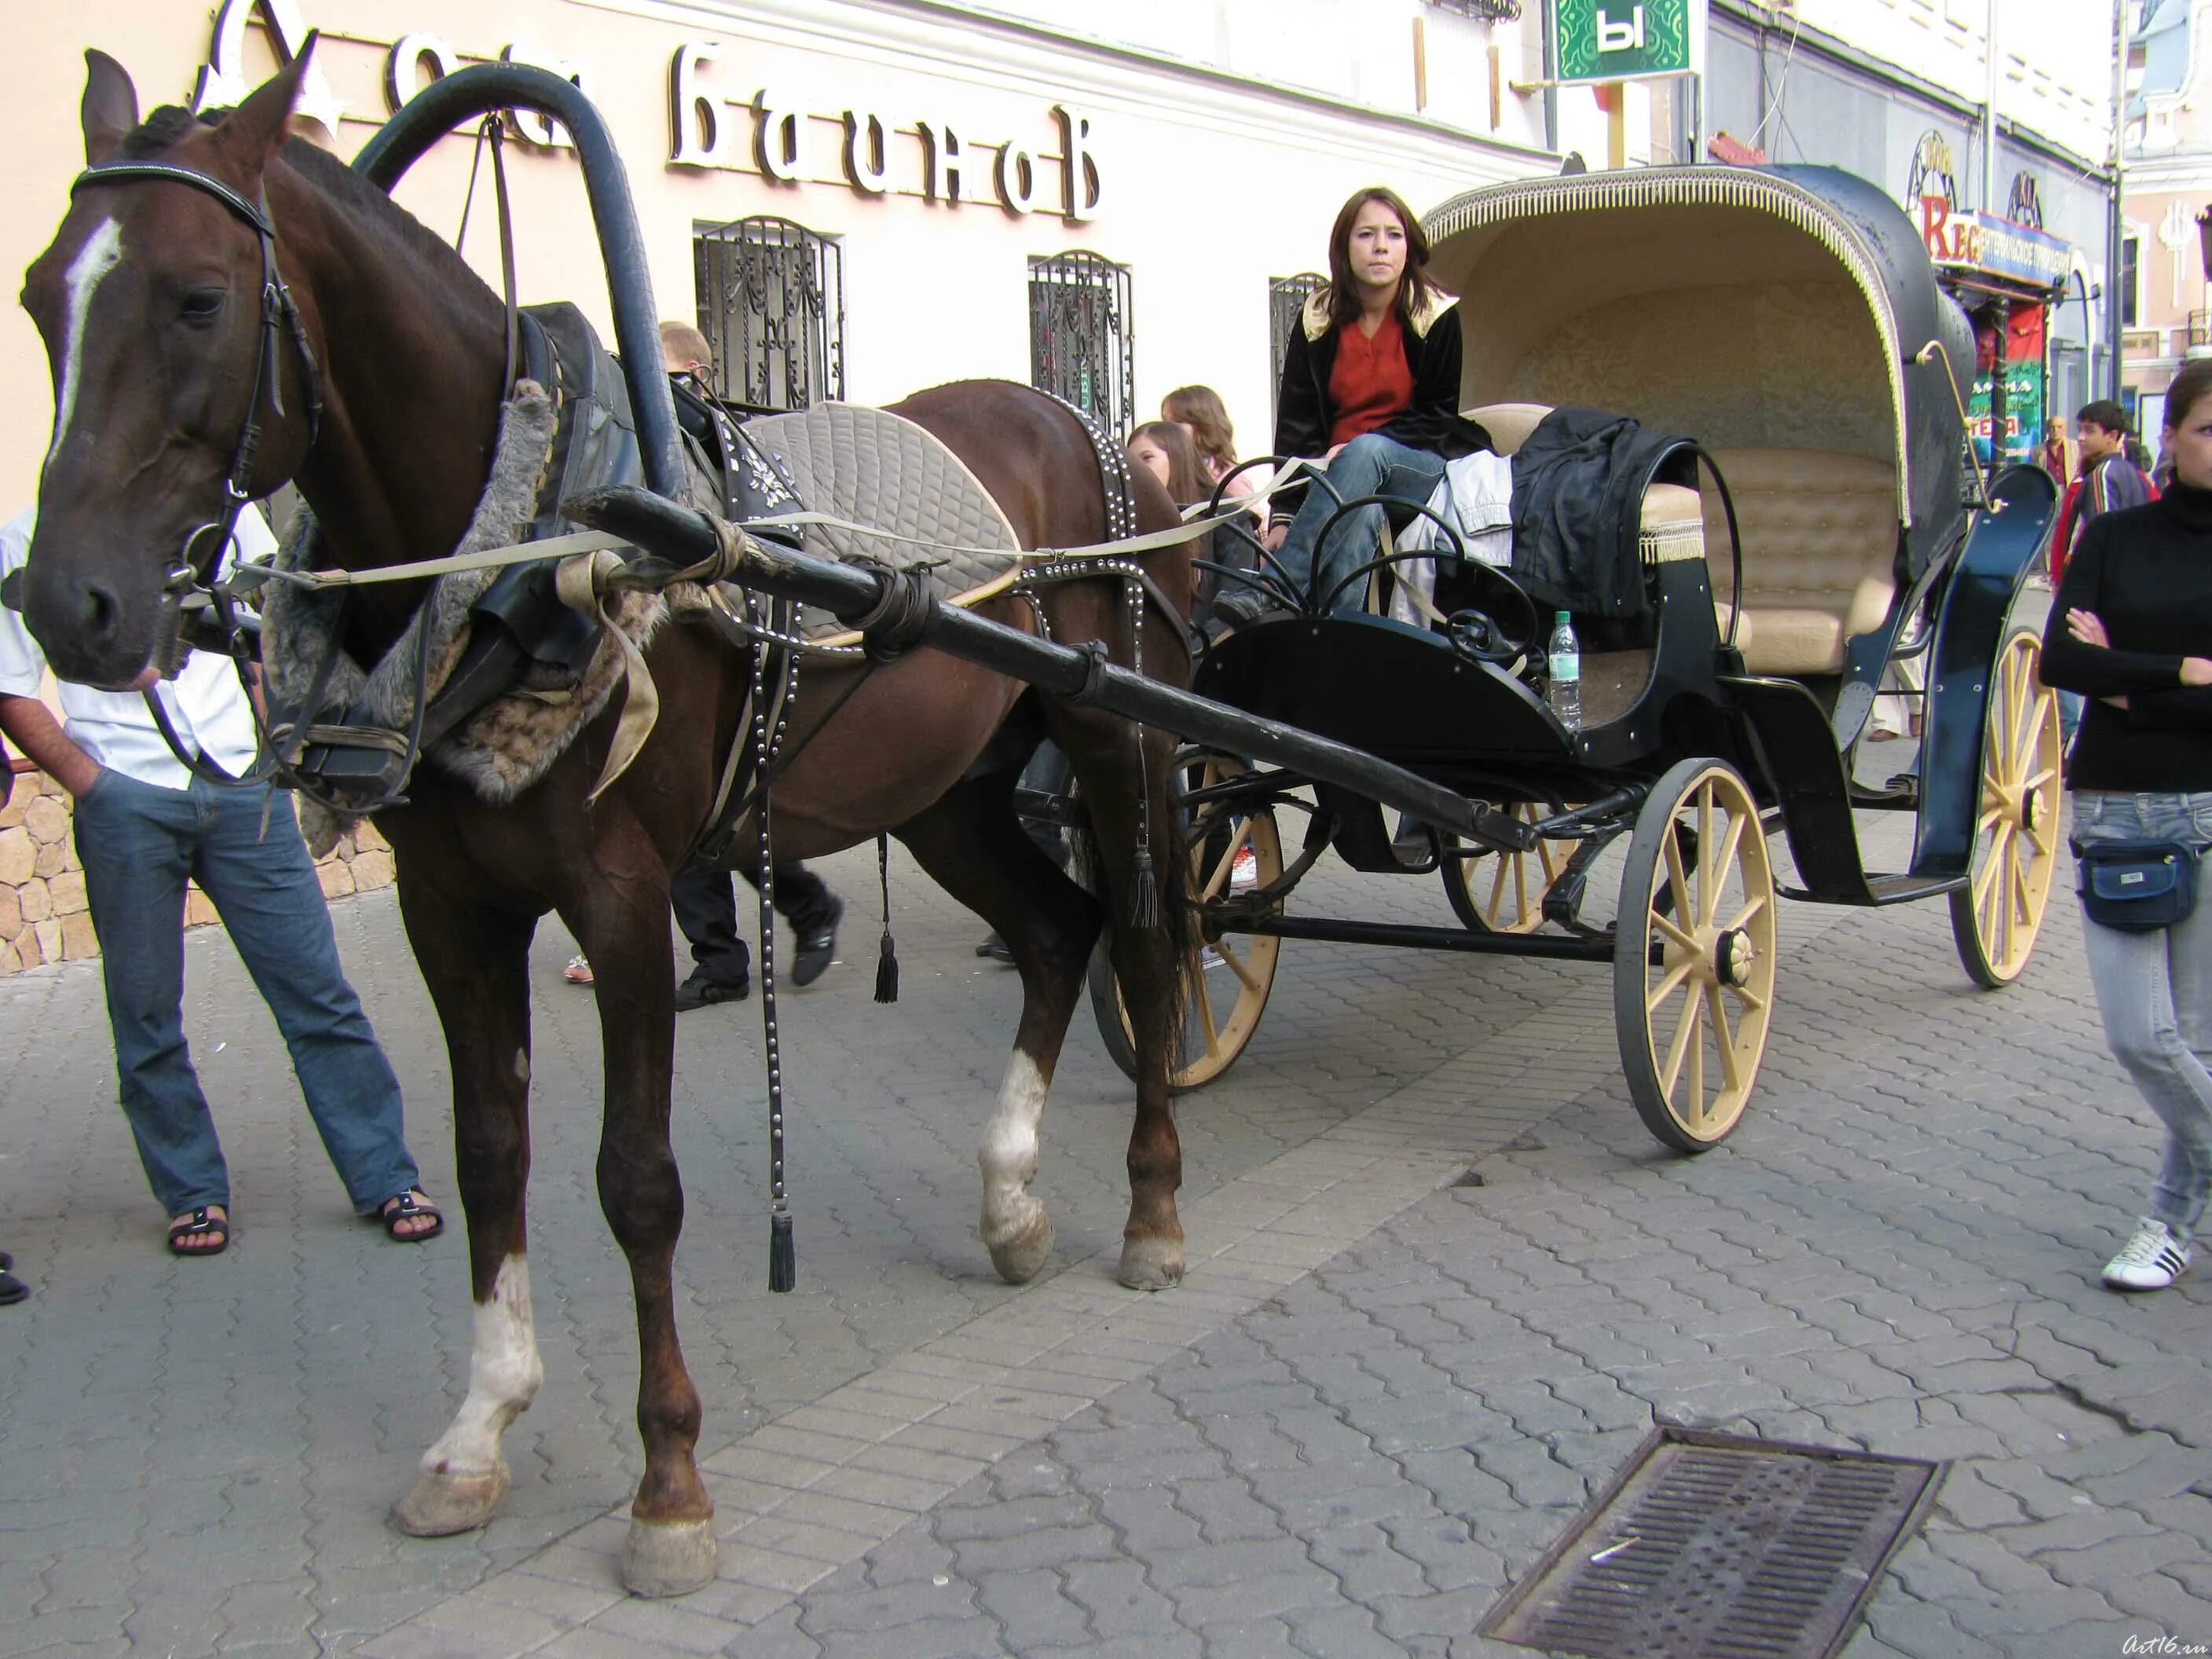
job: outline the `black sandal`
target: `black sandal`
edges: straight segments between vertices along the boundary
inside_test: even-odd
[[[422,1243],[439,1236],[445,1228],[441,1213],[423,1194],[418,1200],[418,1189],[410,1189],[387,1200],[380,1208],[377,1215],[389,1237],[399,1243]],[[410,1232],[398,1231],[394,1224],[404,1218],[428,1217],[434,1224]]]
[[[227,1218],[212,1215],[209,1206],[197,1206],[183,1219],[173,1222],[167,1231],[167,1247],[173,1255],[188,1257],[210,1256],[222,1254],[228,1247],[230,1237]],[[210,1237],[216,1242],[204,1245],[187,1245],[182,1241]]]

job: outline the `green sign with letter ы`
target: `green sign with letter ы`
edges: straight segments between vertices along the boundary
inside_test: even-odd
[[[1559,80],[1563,82],[1595,82],[1686,72],[1692,69],[1692,0],[1553,0]]]

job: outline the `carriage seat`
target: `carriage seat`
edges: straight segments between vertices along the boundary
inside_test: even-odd
[[[1880,627],[1893,600],[1896,538],[1895,477],[1890,464],[1838,452],[1741,447],[1714,452],[1735,502],[1744,551],[1744,610],[1736,640],[1749,672],[1786,676],[1837,672],[1844,665],[1847,640]],[[1724,638],[1732,607],[1730,542],[1720,498],[1707,479],[1700,491],[1656,484],[1646,492],[1641,520],[1646,547],[1695,534],[1690,524],[1702,520],[1702,549],[1711,569],[1718,625]],[[1486,428],[1498,453],[1514,454],[1553,407],[1535,403],[1500,403],[1468,409],[1465,416]]]
[[[1840,452],[1764,448],[1720,449],[1713,453],[1734,500],[1743,550],[1743,611],[1736,640],[1748,672],[1786,676],[1828,674],[1844,669],[1848,639],[1879,629],[1893,605],[1898,530],[1895,472],[1890,464]],[[1705,544],[1713,580],[1718,622],[1724,638],[1730,609],[1731,563],[1726,519],[1718,493],[1708,483],[1703,491]]]

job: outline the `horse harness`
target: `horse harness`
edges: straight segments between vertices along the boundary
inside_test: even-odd
[[[143,182],[177,183],[210,197],[256,234],[260,264],[260,313],[252,399],[245,414],[223,484],[221,515],[190,532],[164,580],[154,665],[166,679],[179,671],[189,647],[184,640],[184,613],[190,602],[208,605],[243,676],[250,645],[240,627],[232,597],[216,580],[225,550],[231,545],[240,516],[252,499],[249,486],[261,441],[264,405],[280,418],[285,416],[280,362],[283,341],[288,337],[298,361],[307,428],[307,447],[312,449],[319,435],[323,407],[320,372],[299,309],[276,259],[275,228],[268,211],[264,190],[257,202],[207,173],[167,162],[125,161],[89,165],[71,182],[71,197],[88,187]],[[234,781],[181,744],[158,697],[149,690],[144,696],[157,727],[173,751],[198,775],[224,781]]]

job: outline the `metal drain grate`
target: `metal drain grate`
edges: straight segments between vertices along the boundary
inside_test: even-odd
[[[1837,1651],[1893,1551],[1918,1525],[1934,1498],[1942,1465],[1662,1426],[1482,1626],[1481,1634],[1516,1645],[1607,1659],[1826,1659]]]

